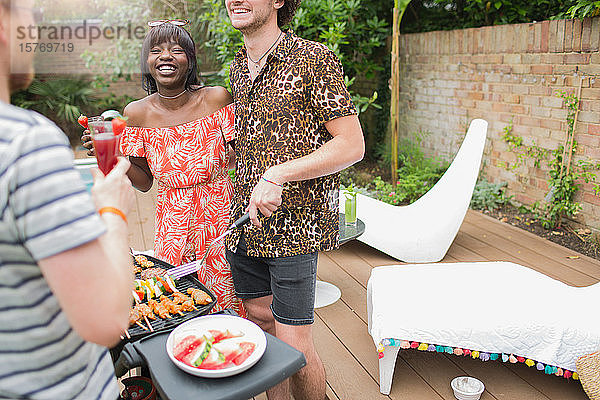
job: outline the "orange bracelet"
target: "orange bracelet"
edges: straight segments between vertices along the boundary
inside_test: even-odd
[[[127,219],[125,214],[120,210],[114,207],[103,207],[98,210],[98,211],[100,215],[101,215],[106,212],[115,214],[119,216],[127,223]]]

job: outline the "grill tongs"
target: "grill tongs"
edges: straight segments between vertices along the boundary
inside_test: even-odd
[[[177,279],[195,272],[199,270],[204,264],[211,248],[214,244],[220,241],[234,230],[239,228],[246,224],[250,219],[249,213],[245,213],[244,215],[237,220],[222,234],[213,240],[210,244],[206,250],[202,259],[193,261],[189,263],[183,264],[177,267],[168,270],[165,272],[173,278]]]

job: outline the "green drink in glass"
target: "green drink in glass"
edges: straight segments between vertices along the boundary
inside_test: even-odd
[[[356,207],[357,193],[352,185],[343,190],[345,197],[345,224],[348,225],[355,226],[357,221]]]

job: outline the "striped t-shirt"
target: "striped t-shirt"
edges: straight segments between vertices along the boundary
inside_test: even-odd
[[[65,135],[52,123],[38,114],[0,103],[0,398],[21,399],[117,399],[118,388],[110,356],[106,348],[83,340],[72,328],[40,271],[37,261],[74,248],[97,238],[106,230],[78,173],[73,167],[73,155]]]

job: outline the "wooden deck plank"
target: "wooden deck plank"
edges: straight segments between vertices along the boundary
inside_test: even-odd
[[[346,347],[335,336],[322,320],[317,315],[313,327],[314,339],[316,347],[325,367],[328,382],[335,393],[340,400],[367,399],[371,400],[382,399],[389,399],[389,397],[381,394],[377,383],[365,370]]]
[[[518,260],[517,263],[529,267],[568,284],[576,286],[586,286],[595,283],[597,280],[576,270],[566,267],[550,258],[530,250],[528,248],[499,235],[486,230],[478,226],[465,221],[462,225],[461,231],[475,237],[486,238],[486,242],[490,246],[512,255]]]
[[[483,382],[487,390],[494,395],[497,399],[516,400],[522,399],[533,400],[548,400],[549,398],[539,391],[520,376],[516,375],[510,370],[506,368],[499,361],[491,361],[485,362],[468,357],[450,356],[446,357],[465,371],[470,376],[475,377]]]
[[[579,381],[571,379],[559,378],[553,375],[547,375],[542,373],[533,367],[528,367],[522,363],[512,364],[509,363],[504,365],[518,376],[525,380],[543,394],[552,399],[585,400],[589,400]]]
[[[135,250],[148,250],[153,248],[154,234],[154,217],[156,208],[155,198],[152,190],[146,193],[138,192],[137,191],[136,196],[138,200],[138,206],[140,210],[140,224],[142,233],[144,248]]]
[[[449,250],[447,254],[452,257],[456,260],[460,262],[475,262],[488,261],[486,258],[462,245],[460,242],[454,241]]]
[[[390,256],[378,250],[363,243],[358,240],[353,240],[348,243],[343,245],[343,249],[346,251],[349,251],[355,254],[366,262],[373,267],[379,266],[399,264],[401,262]]]
[[[442,354],[423,351],[418,351],[411,348],[406,350],[400,350],[399,354],[419,375],[422,379],[426,380],[433,389],[444,399],[451,400],[455,399],[453,391],[450,385],[451,380],[458,376],[465,376],[466,372],[453,363],[446,357]],[[496,398],[490,394],[488,390],[485,390],[481,397],[482,400],[491,400]],[[397,378],[395,373],[393,384]]]
[[[341,300],[331,305],[317,310],[317,314],[338,339],[351,353],[353,357],[360,361],[362,366],[375,382],[379,382],[379,374],[378,359],[375,346],[368,332],[366,323],[362,320]],[[403,375],[401,379],[404,383],[390,393],[390,398],[396,400],[431,399],[438,398],[427,382],[419,377],[409,366],[400,364],[400,370]],[[350,399],[356,399],[364,397],[351,397]]]
[[[327,253],[328,257],[339,265],[345,271],[364,287],[366,288],[368,279],[369,279],[372,268],[372,266],[364,260],[351,252],[345,251],[343,250],[345,245],[340,248]]]
[[[139,207],[136,195],[134,209],[129,213],[128,220],[128,240],[129,246],[135,249],[142,249],[145,245],[143,236],[141,228],[141,217],[139,211]]]
[[[331,387],[329,383],[327,383],[326,390],[326,400],[340,400]]]
[[[465,247],[478,254],[488,261],[506,261],[518,263],[522,263],[522,261],[501,249],[491,246],[487,241],[489,236],[487,231],[476,233],[468,234],[466,228],[465,230],[459,231],[455,239],[454,243],[460,244],[461,246]]]
[[[472,211],[467,214],[466,221],[474,224],[483,225],[491,232],[504,236],[513,241],[521,244],[538,253],[551,258],[557,262],[562,264],[569,268],[575,269],[600,281],[600,261],[594,259],[581,254],[535,235],[534,234],[505,223],[500,223],[491,217],[479,212]],[[571,255],[580,257],[576,259],[567,258]]]
[[[337,286],[340,290],[342,294],[342,299],[354,313],[356,313],[366,324],[367,320],[366,299],[366,288],[357,281],[328,256],[328,253],[321,253],[319,259],[317,268],[318,278],[324,281],[329,282]]]

